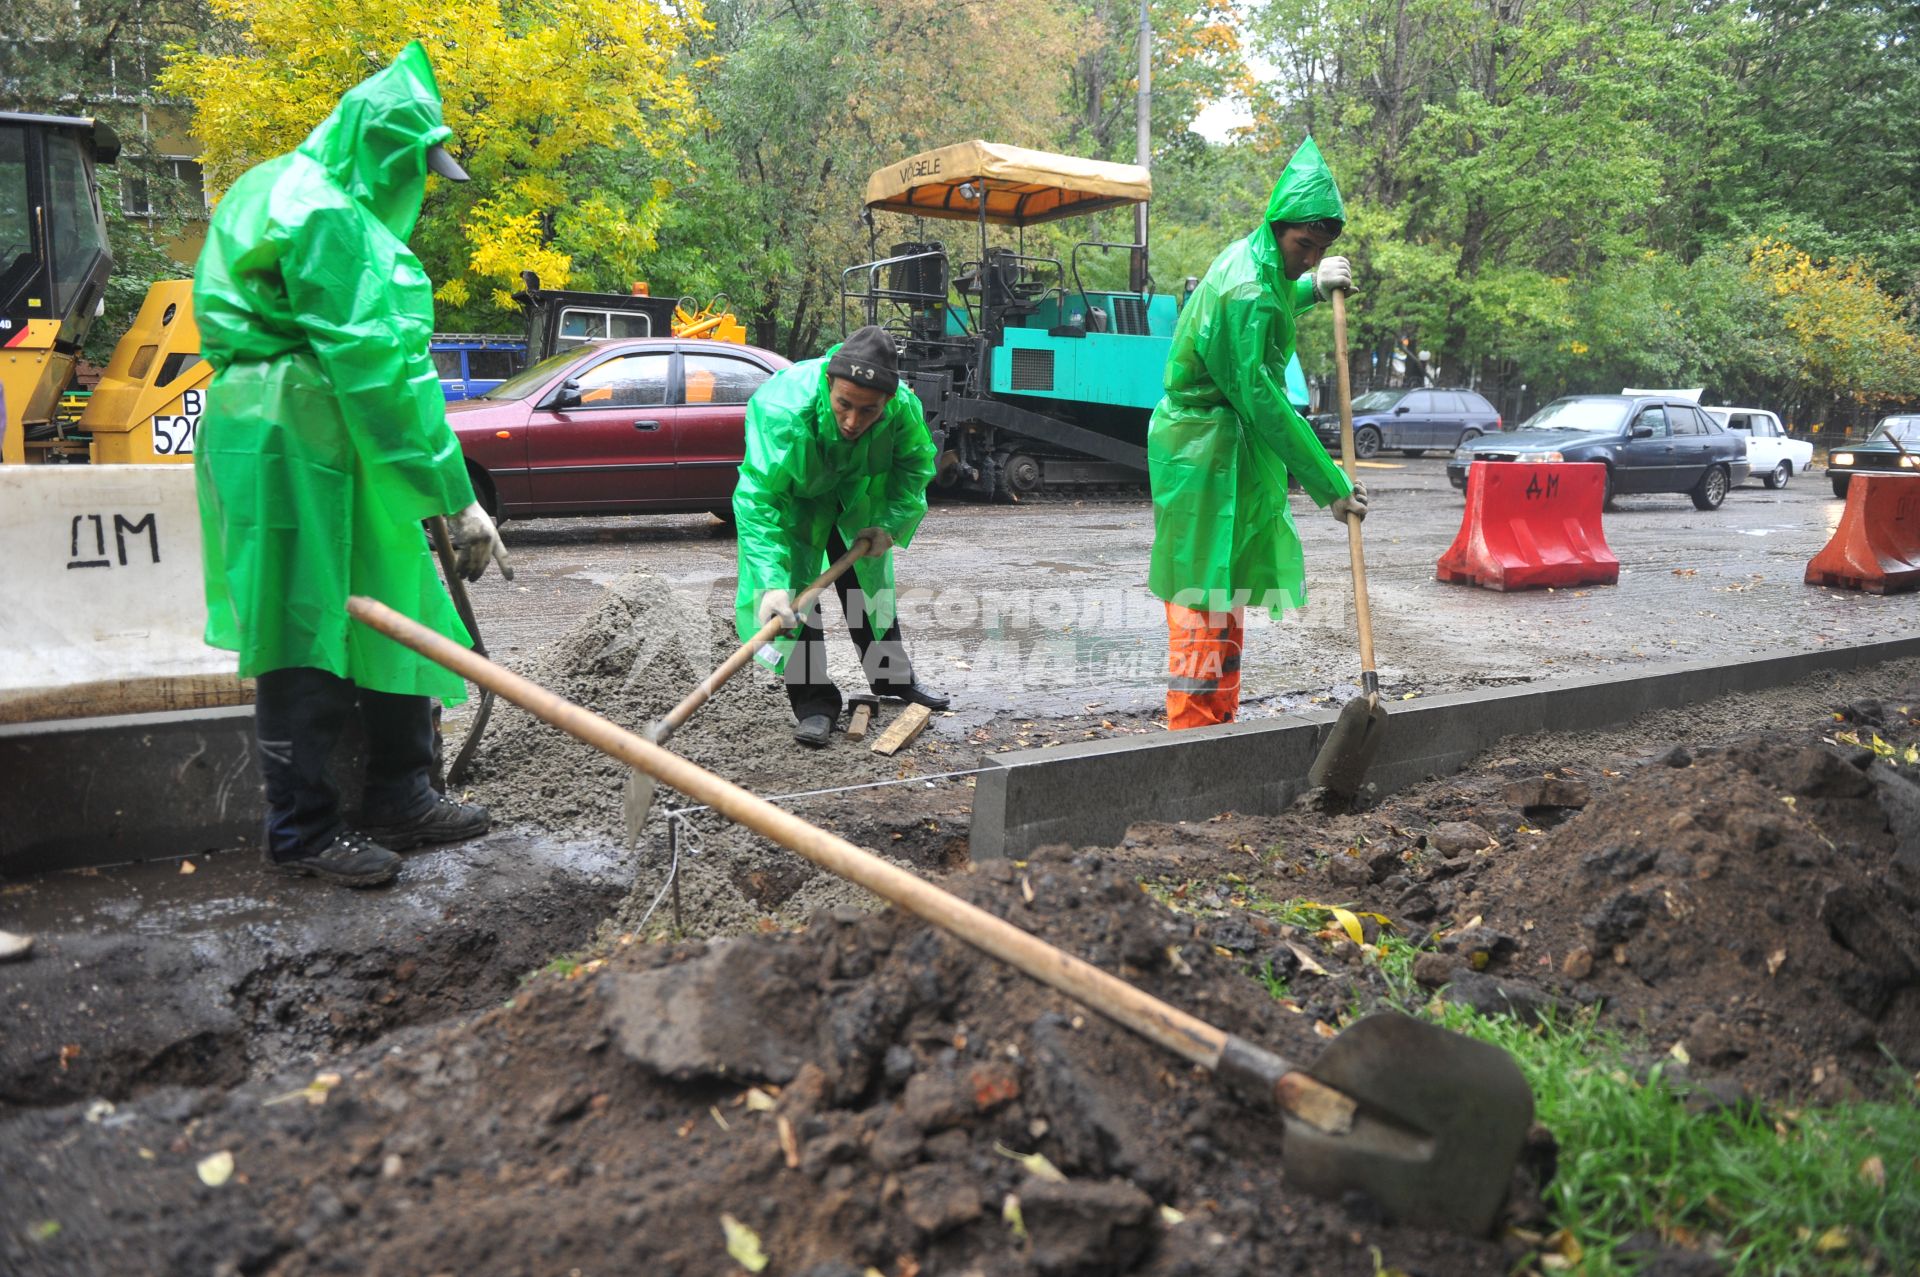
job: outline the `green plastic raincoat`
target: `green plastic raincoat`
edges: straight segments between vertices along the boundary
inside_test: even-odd
[[[908,546],[927,509],[925,491],[935,472],[935,451],[918,398],[903,382],[878,421],[853,443],[842,440],[831,410],[825,365],[828,355],[796,364],[769,379],[749,401],[745,422],[745,450],[733,499],[738,538],[737,633],[745,641],[761,628],[754,614],[763,591],[782,588],[796,596],[826,568],[829,533],[836,527],[848,545],[858,531],[875,525],[886,530],[899,548]],[[892,551],[857,561],[853,570],[865,596],[868,622],[877,635],[893,625],[895,614]],[[794,641],[785,635],[755,656],[775,671],[783,669]]]
[[[1305,602],[1304,565],[1299,540],[1286,505],[1289,472],[1320,507],[1349,494],[1352,486],[1289,401],[1286,372],[1294,352],[1296,317],[1315,303],[1311,278],[1287,281],[1271,224],[1344,217],[1342,197],[1316,145],[1309,138],[1297,150],[1275,186],[1261,226],[1217,257],[1179,316],[1165,373],[1165,395],[1152,414],[1147,449],[1156,519],[1148,585],[1157,597],[1199,610],[1227,611],[1237,599],[1278,612]]]
[[[195,448],[210,645],[238,652],[241,677],[287,667],[318,667],[378,691],[463,699],[462,680],[389,639],[351,623],[344,608],[349,594],[369,595],[465,645],[470,642],[437,575],[420,520],[465,509],[475,498],[427,348],[434,315],[430,281],[406,242],[418,219],[425,191],[427,149],[451,136],[426,52],[415,42],[389,67],[356,86],[295,151],[264,162],[242,176],[217,206],[196,271],[193,300],[205,355],[215,368]]]

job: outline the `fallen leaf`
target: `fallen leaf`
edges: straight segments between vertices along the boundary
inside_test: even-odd
[[[1186,1220],[1186,1215],[1170,1205],[1162,1204],[1159,1208],[1160,1215],[1165,1223],[1169,1226],[1178,1225]]]
[[[234,1158],[231,1152],[222,1150],[199,1161],[196,1166],[197,1177],[205,1184],[211,1187],[220,1187],[230,1180],[234,1170]]]
[[[765,1269],[769,1261],[762,1249],[760,1240],[755,1232],[730,1214],[723,1213],[720,1218],[726,1241],[726,1249],[729,1256],[750,1272],[757,1273]]]
[[[1863,1160],[1858,1169],[1858,1173],[1861,1180],[1877,1189],[1884,1189],[1886,1181],[1886,1171],[1883,1159],[1878,1155],[1872,1155]]]
[[[1319,1037],[1330,1039],[1337,1037],[1339,1031],[1324,1021],[1316,1020],[1313,1026],[1314,1031]]]
[[[1039,1153],[1018,1154],[997,1141],[994,1146],[995,1152],[1022,1165],[1027,1172],[1037,1178],[1051,1182],[1062,1183],[1066,1182],[1067,1177],[1054,1166],[1044,1155]]]
[[[1787,951],[1783,948],[1776,950],[1770,954],[1766,962],[1767,971],[1770,977],[1776,974],[1787,958]]]
[[[1027,1232],[1018,1197],[1010,1192],[1003,1200],[1001,1216],[1017,1240],[1026,1240]]]
[[[179,873],[183,875],[189,875],[196,872],[196,866],[189,860],[182,860]]]
[[[770,1111],[776,1107],[776,1103],[772,1096],[757,1087],[748,1089],[744,1096],[745,1107],[753,1111]]]
[[[1845,1227],[1835,1226],[1825,1231],[1814,1243],[1815,1251],[1822,1253],[1833,1253],[1849,1249],[1851,1244],[1850,1233]]]
[[[1676,1041],[1670,1049],[1669,1055],[1683,1065],[1691,1063],[1690,1054],[1682,1041]]]
[[[1309,951],[1290,941],[1286,941],[1286,945],[1300,963],[1303,972],[1322,976],[1328,975],[1327,970],[1317,962]]]
[[[58,1235],[62,1228],[58,1221],[49,1219],[36,1222],[31,1229],[31,1235],[35,1241],[47,1241]]]

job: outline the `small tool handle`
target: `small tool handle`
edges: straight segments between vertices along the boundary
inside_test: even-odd
[[[1360,519],[1350,514],[1347,519],[1362,673],[1362,687],[1371,700],[1378,701],[1378,689]],[[1332,293],[1335,357],[1343,466],[1350,481],[1358,482],[1353,436],[1348,347],[1346,325],[1346,289],[1337,289]]]
[[[922,918],[1187,1059],[1210,1069],[1216,1067],[1229,1035],[1079,959],[686,760],[449,641],[374,599],[354,596],[347,606],[353,618],[508,700],[550,724],[845,879]]]
[[[653,738],[662,745],[723,685],[749,661],[755,651],[778,636],[785,629],[777,616],[768,621],[658,722]],[[870,542],[864,537],[858,539],[800,594],[794,605],[796,613],[804,613],[826,588],[867,552]]]

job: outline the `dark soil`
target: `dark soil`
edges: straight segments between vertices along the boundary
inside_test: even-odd
[[[1332,1204],[1291,1193],[1280,1170],[1278,1125],[1173,1057],[905,916],[841,905],[816,912],[803,929],[676,944],[620,943],[568,976],[544,977],[478,1018],[404,1030],[331,1065],[339,1083],[299,1095],[311,1074],[226,1088],[155,1090],[120,1105],[37,1110],[0,1126],[0,1269],[20,1273],[733,1273],[721,1217],[753,1230],[774,1274],[1374,1274],[1382,1264],[1416,1275],[1503,1273],[1527,1266],[1524,1245],[1391,1227],[1363,1197]],[[1379,913],[1426,948],[1415,975],[1439,996],[1526,1018],[1589,1007],[1702,1090],[1800,1103],[1888,1093],[1890,1056],[1910,1075],[1920,1062],[1920,764],[1875,760],[1875,732],[1900,756],[1920,738],[1919,698],[1859,703],[1794,729],[1626,759],[1569,756],[1551,767],[1504,758],[1353,815],[1316,811],[1136,827],[1117,849],[1045,849],[1028,862],[954,868],[946,886],[1172,1003],[1295,1059],[1310,1060],[1342,1019],[1388,994],[1379,966],[1336,930],[1311,934],[1275,918],[1275,902],[1308,899]],[[935,817],[902,795],[858,817],[872,833],[942,824],[894,854],[938,876],[952,861],[952,793],[941,790]],[[1518,1177],[1509,1218],[1538,1226],[1537,1174],[1550,1164],[1551,1136],[1540,1132]],[[202,1184],[195,1165],[230,1152],[235,1176],[220,1188]],[[739,891],[773,900],[793,883],[746,876]],[[1066,1177],[1055,1183],[1015,1158],[1034,1152]],[[1289,998],[1275,999],[1253,971],[1287,977]]]

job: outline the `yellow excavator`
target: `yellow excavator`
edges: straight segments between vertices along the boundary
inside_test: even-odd
[[[189,462],[211,366],[200,358],[189,280],[154,283],[131,329],[117,346],[102,377],[76,414],[70,392],[81,347],[101,310],[111,263],[96,168],[116,161],[120,143],[109,126],[91,118],[0,113],[0,394],[4,395],[0,464]]]

